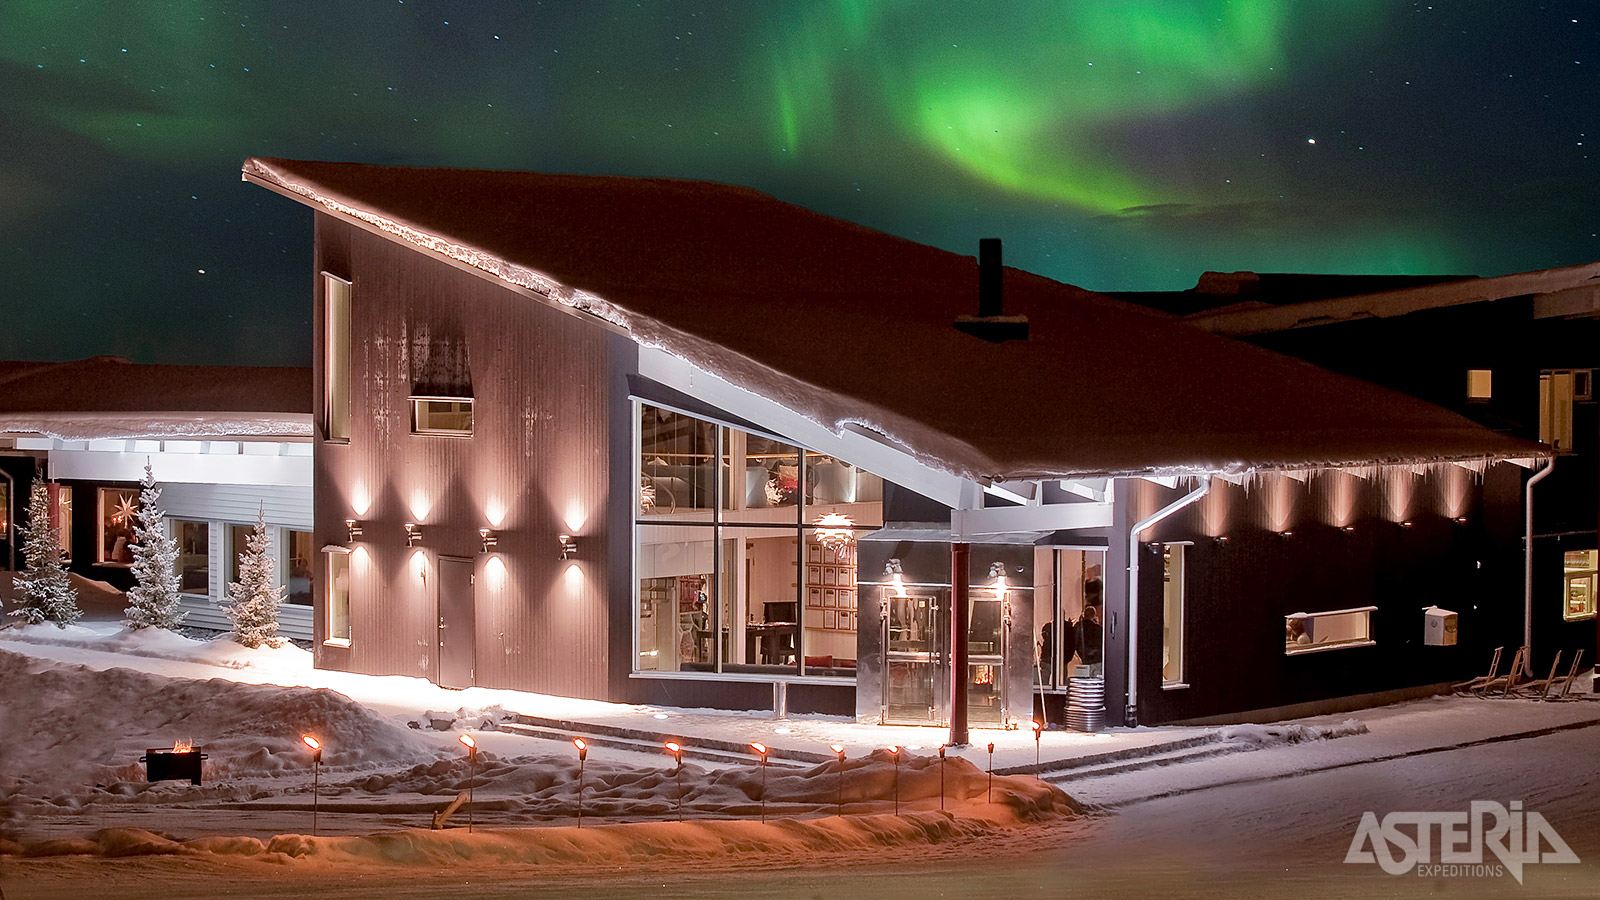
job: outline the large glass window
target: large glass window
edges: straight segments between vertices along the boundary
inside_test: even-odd
[[[284,554],[287,561],[287,587],[286,602],[296,605],[311,606],[312,602],[311,582],[313,557],[311,531],[286,530],[283,534],[285,547]]]
[[[133,489],[101,488],[99,492],[97,554],[96,562],[102,565],[129,566],[134,560],[132,549],[134,538],[133,528],[138,508],[138,491]]]
[[[1103,602],[1102,575],[1106,551],[1095,549],[1070,549],[1042,547],[1035,550],[1035,602],[1033,608],[1035,643],[1038,661],[1035,676],[1048,686],[1064,686],[1087,665],[1079,654],[1081,643],[1091,658],[1098,660],[1101,649],[1097,637],[1101,629],[1096,614],[1088,611],[1091,606],[1100,607]]]
[[[64,563],[70,563],[72,558],[73,528],[73,507],[71,486],[52,484],[47,485],[48,497],[57,532],[58,541],[61,547],[61,558]]]
[[[637,565],[638,569],[637,635],[639,671],[689,671],[773,674],[854,675],[856,658],[857,609],[854,534],[882,522],[882,480],[842,461],[810,452],[772,436],[753,433],[646,404],[639,405]]]
[[[328,440],[345,441],[350,438],[351,396],[352,283],[323,272],[325,329],[324,367],[325,434]]]
[[[348,646],[351,638],[349,607],[349,570],[350,554],[342,551],[328,551],[326,555],[328,571],[327,630],[326,643]]]
[[[209,522],[169,519],[172,536],[178,548],[177,570],[180,591],[191,594],[210,595],[209,571],[210,553]]]
[[[1186,600],[1185,595],[1185,544],[1166,544],[1163,551],[1163,660],[1162,677],[1164,687],[1174,687],[1185,683]]]
[[[1563,560],[1564,566],[1564,600],[1563,615],[1566,620],[1573,621],[1594,618],[1597,612],[1596,590],[1597,586],[1597,572],[1600,568],[1600,551],[1592,549],[1565,552]]]

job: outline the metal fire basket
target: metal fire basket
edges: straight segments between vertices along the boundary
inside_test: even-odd
[[[208,758],[201,747],[195,747],[188,750],[175,750],[171,748],[159,748],[147,749],[146,754],[138,760],[146,765],[147,781],[152,783],[165,780],[190,780],[193,785],[200,785],[202,781],[202,761]]]

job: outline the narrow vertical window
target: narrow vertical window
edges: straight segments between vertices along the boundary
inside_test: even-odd
[[[324,392],[325,435],[328,440],[345,441],[350,439],[350,395],[352,304],[352,286],[351,282],[323,272],[325,305]]]
[[[1559,452],[1572,452],[1573,446],[1574,374],[1568,370],[1541,373],[1539,387],[1540,414],[1539,439]]]
[[[349,589],[349,553],[340,551],[328,551],[326,555],[328,567],[327,620],[327,636],[324,643],[348,646],[350,642]]]
[[[1185,549],[1185,545],[1167,544],[1163,554],[1163,660],[1162,677],[1164,686],[1178,686],[1185,683]]]
[[[179,578],[179,590],[184,593],[205,596],[210,594],[209,569],[210,557],[209,522],[169,519],[171,534],[179,549],[176,567]]]

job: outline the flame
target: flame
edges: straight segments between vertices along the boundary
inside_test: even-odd
[[[185,740],[175,740],[172,750],[175,753],[185,753],[192,752],[194,746],[191,741]]]
[[[477,745],[471,734],[462,734],[459,739],[460,742],[470,750],[477,750]]]

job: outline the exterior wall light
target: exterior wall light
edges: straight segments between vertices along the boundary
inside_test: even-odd
[[[885,574],[889,579],[893,596],[904,598],[907,594],[901,562],[900,558],[890,558],[885,565]]]
[[[363,531],[361,522],[355,519],[345,519],[344,522],[347,532],[347,543],[354,543],[360,540]]]
[[[1219,546],[1226,546],[1230,541],[1230,537],[1226,535],[1222,535],[1214,538],[1214,542]]]
[[[407,547],[413,547],[422,542],[422,536],[421,527],[414,523],[407,522],[404,526],[406,543]]]
[[[1401,528],[1407,529],[1411,529],[1414,524],[1411,520],[1406,520],[1399,523]]]
[[[1464,516],[1460,516],[1453,519],[1454,523],[1458,525],[1464,525],[1468,523],[1468,518]]]
[[[495,551],[498,545],[498,537],[494,531],[488,528],[480,528],[478,532],[481,540],[482,553],[490,553]]]
[[[1340,528],[1341,531],[1345,533],[1353,533],[1355,530],[1355,526],[1351,525],[1345,525]]]
[[[575,537],[568,534],[562,534],[558,536],[560,550],[559,557],[562,561],[577,555],[577,546]]]
[[[1283,530],[1278,532],[1279,536],[1286,539],[1292,538],[1294,533],[1292,530]]]

